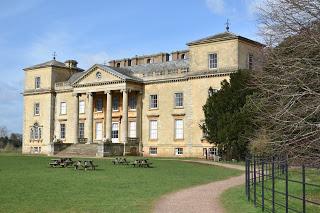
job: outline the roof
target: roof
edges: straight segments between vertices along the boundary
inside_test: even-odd
[[[23,69],[25,70],[29,70],[41,68],[50,67],[58,67],[65,68],[69,68],[71,67],[66,66],[64,63],[57,61],[55,59],[39,64]],[[83,70],[81,68],[72,68],[73,69]]]
[[[170,61],[166,62],[156,63],[147,64],[137,65],[129,67],[126,68],[129,69],[133,72],[136,73],[144,73],[160,71],[173,70],[188,68],[189,68],[189,60],[187,59],[182,59],[180,60]]]
[[[96,67],[100,68],[100,69],[110,73],[113,75],[118,77],[124,80],[140,81],[142,80],[138,78],[133,75],[134,73],[130,70],[123,68],[113,67],[105,65],[100,64],[96,64],[84,72],[76,73],[72,75],[68,81],[69,82],[72,84],[77,82],[84,78],[86,76]]]
[[[195,45],[208,43],[221,41],[237,39],[242,40],[247,42],[252,43],[259,46],[266,46],[256,41],[240,36],[230,32],[224,32],[222,33],[221,33],[210,36],[197,40],[187,43],[188,47],[189,46]]]

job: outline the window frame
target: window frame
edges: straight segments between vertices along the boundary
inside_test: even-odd
[[[79,132],[78,137],[81,139],[85,138],[85,123],[81,122],[79,124]]]
[[[119,96],[113,96],[112,99],[112,111],[114,112],[118,112],[119,110]],[[118,104],[116,106],[118,107],[116,109],[114,108],[115,104],[116,103]],[[115,101],[116,100],[118,101]]]
[[[175,120],[174,118],[174,139],[177,140],[184,140],[184,119],[180,118],[176,118]],[[180,128],[178,129],[177,126],[177,121],[181,121],[182,123],[182,128]],[[176,137],[181,134],[180,132],[178,135],[178,131],[176,130],[181,130],[182,131],[182,137]]]
[[[103,130],[104,126],[103,128],[103,122],[101,121],[99,121],[95,123],[95,140],[101,141],[103,138]],[[101,124],[101,129],[99,131],[98,133],[98,128],[97,128],[99,123],[100,126]],[[98,135],[100,136],[98,139]],[[98,134],[99,133],[101,134]]]
[[[151,94],[149,97],[149,109],[153,110],[154,109],[159,109],[159,100],[158,96],[159,98],[158,94]],[[151,105],[155,102],[151,101],[153,100],[152,98],[154,95],[156,98],[157,99],[153,99],[157,101],[154,103],[156,103],[156,107],[154,107]]]
[[[210,53],[208,55],[208,66],[209,70],[214,70],[218,69],[218,53],[214,52]],[[212,54],[214,57],[214,55],[216,56],[215,59],[216,60],[212,59],[211,58]],[[213,61],[212,64],[216,66],[211,67],[211,61]]]
[[[40,104],[41,103],[38,102],[34,103],[34,116],[40,116]],[[37,106],[38,104],[38,108]]]
[[[40,89],[41,87],[41,77],[39,76],[35,76],[34,81],[34,85],[35,89]]]
[[[85,101],[84,100],[80,100],[79,103],[79,114],[85,114]],[[83,103],[83,106],[80,104]],[[81,110],[83,107],[83,111]],[[81,106],[82,106],[82,107],[81,108]]]
[[[129,100],[128,107],[130,111],[136,111],[137,107],[137,95],[135,94],[133,94],[129,96]]]
[[[137,122],[135,121],[129,121],[128,126],[129,132],[128,130],[129,135],[128,133],[129,138],[137,138]],[[132,128],[131,123],[135,123],[134,128]],[[132,132],[133,134],[135,136],[132,136]]]
[[[175,155],[178,156],[182,156],[184,153],[183,148],[179,147],[175,148]]]
[[[253,53],[248,53],[247,63],[247,67],[249,70],[253,70],[254,64],[254,57]]]
[[[60,123],[60,138],[61,140],[65,140],[66,138],[66,124],[64,123]]]
[[[157,151],[157,147],[149,147],[149,155],[157,155],[158,154]],[[155,151],[155,153],[152,153],[152,151]]]
[[[184,96],[183,92],[175,92],[174,95],[174,104],[175,108],[184,108]],[[182,105],[180,106],[177,105],[177,100],[178,96],[176,95],[181,94],[180,100],[178,101],[181,101]]]
[[[67,102],[63,101],[61,102],[60,103],[60,115],[67,115]],[[62,109],[64,108],[62,106],[64,105],[65,103],[65,110],[64,114]]]
[[[158,125],[159,127],[158,123],[158,120],[154,119],[150,120],[149,121],[149,140],[158,140]],[[156,123],[156,127],[154,130],[153,127],[152,123],[154,122]]]
[[[101,97],[97,97],[96,101],[95,102],[95,112],[100,113],[104,112],[103,111],[103,106],[104,108],[103,103],[103,98]]]
[[[118,142],[120,142],[119,139],[119,134],[120,136],[119,131],[120,128],[119,127],[119,122],[112,122],[111,131],[111,137],[112,143],[120,143]],[[115,130],[113,129],[114,125],[115,124],[117,125],[117,129]],[[114,141],[114,139],[117,139],[117,141],[115,142]],[[117,135],[117,137],[113,137],[116,135]]]

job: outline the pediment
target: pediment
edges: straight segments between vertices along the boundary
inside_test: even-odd
[[[119,81],[123,80],[123,79],[115,74],[110,72],[107,70],[95,65],[96,66],[91,67],[83,76],[73,83],[76,84],[89,84],[93,83],[106,82]]]

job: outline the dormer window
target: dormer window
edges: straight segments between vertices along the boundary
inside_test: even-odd
[[[150,64],[151,63],[151,59],[149,59],[151,58],[147,59],[147,64]]]
[[[117,62],[116,67],[120,67],[120,63],[118,63]]]
[[[41,81],[40,77],[35,77],[35,89],[39,89],[40,87],[40,79]]]

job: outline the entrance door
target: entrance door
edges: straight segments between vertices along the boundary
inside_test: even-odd
[[[102,123],[101,122],[97,122],[96,125],[96,140],[102,140]]]
[[[119,143],[119,123],[117,122],[113,122],[112,125],[112,143]]]

